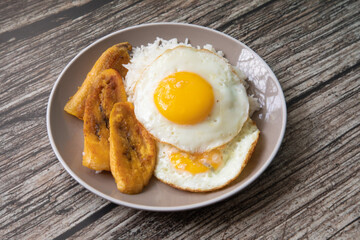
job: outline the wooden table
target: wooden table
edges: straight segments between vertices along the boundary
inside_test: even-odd
[[[138,239],[300,239],[360,239],[360,234],[360,78],[360,1],[269,1],[265,0],[249,1],[91,1],[18,1],[2,0],[0,4],[0,119],[0,239],[62,239],[67,237],[85,239],[103,238]],[[273,162],[261,177],[245,190],[225,201],[203,208],[186,212],[162,213],[141,211],[113,204],[91,193],[75,181],[62,167],[51,148],[47,134],[45,118],[48,98],[52,87],[63,68],[78,52],[96,40],[112,32],[129,26],[150,22],[181,22],[197,24],[219,30],[245,43],[258,53],[269,65],[277,76],[285,93],[288,109],[288,124],[283,145]]]

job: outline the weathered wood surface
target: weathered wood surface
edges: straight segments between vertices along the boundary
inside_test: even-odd
[[[0,2],[0,192],[0,239],[62,239],[67,237],[85,239],[103,238],[138,239],[144,238],[189,239],[207,238],[228,239],[360,239],[360,223],[360,78],[360,1],[354,1],[131,1],[34,1],[13,1],[5,0]],[[288,124],[284,142],[278,154],[271,165],[260,178],[244,191],[223,202],[197,210],[173,213],[158,213],[141,211],[115,205],[89,192],[68,175],[58,161],[50,146],[47,136],[45,116],[48,97],[56,78],[67,63],[82,49],[97,39],[109,33],[129,26],[149,22],[184,22],[202,25],[222,31],[245,43],[257,52],[270,66],[278,77],[284,91],[288,106]]]

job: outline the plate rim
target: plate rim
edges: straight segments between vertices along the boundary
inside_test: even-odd
[[[287,121],[287,106],[283,90],[278,79],[266,62],[255,52],[251,48],[240,41],[224,33],[214,29],[194,24],[185,23],[163,22],[158,22],[156,23],[148,23],[136,25],[124,28],[103,36],[84,48],[74,57],[71,60],[60,73],[53,86],[47,103],[46,122],[48,136],[52,148],[57,158],[68,173],[79,183],[88,190],[93,193],[113,203],[124,206],[141,210],[160,212],[171,212],[189,210],[207,206],[224,200],[243,190],[256,180],[269,166],[277,154],[284,139]],[[60,81],[67,70],[73,63],[76,60],[85,52],[93,46],[102,41],[113,36],[132,29],[140,28],[155,25],[159,25],[188,26],[205,30],[221,35],[224,37],[236,42],[245,47],[265,65],[271,76],[275,81],[276,86],[281,90],[280,93],[284,107],[282,111],[283,118],[279,141],[277,143],[270,156],[263,166],[249,179],[240,186],[224,194],[202,202],[180,206],[173,207],[165,206],[164,207],[158,206],[151,206],[131,203],[114,198],[99,191],[88,184],[76,175],[70,168],[62,158],[57,148],[51,131],[50,114],[53,100],[55,92]]]

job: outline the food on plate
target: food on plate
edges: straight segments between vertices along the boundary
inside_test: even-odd
[[[230,64],[221,51],[217,51],[210,45],[195,48],[186,41],[178,44],[177,39],[165,40],[159,38],[153,43],[132,49],[129,43],[118,44],[108,49],[99,59],[78,91],[65,106],[65,111],[80,118],[84,117],[84,150],[83,165],[95,170],[110,170],[121,193],[134,194],[141,192],[153,175],[161,181],[175,188],[193,192],[207,192],[217,190],[229,184],[238,177],[251,157],[260,136],[260,131],[250,117],[253,112],[258,109],[257,100],[247,93],[246,76],[238,69]],[[85,114],[83,114],[83,106],[86,98]]]
[[[126,76],[127,69],[122,66],[128,63],[130,59],[129,53],[127,52],[131,51],[132,47],[129,43],[125,42],[114,45],[107,49],[100,57],[87,75],[87,76],[82,85],[75,94],[75,95],[71,97],[65,106],[64,110],[70,114],[75,116],[80,119],[83,119],[84,112],[85,106],[85,102],[89,92],[95,80],[97,75],[101,73],[103,70],[111,68],[117,70],[121,76]]]
[[[125,102],[127,99],[121,75],[115,69],[106,69],[96,76],[86,100],[84,116],[84,125],[83,129],[84,135],[84,140],[83,165],[91,169],[98,171],[107,170],[105,171],[110,171],[110,159],[109,150],[110,152],[109,138],[110,134],[109,129],[109,122],[110,114],[114,104],[118,102]]]
[[[159,56],[144,71],[136,84],[134,95],[134,104],[136,117],[153,136],[160,142],[170,144],[186,152],[204,152],[226,144],[239,133],[248,116],[249,104],[246,90],[239,77],[228,62],[223,58],[208,50],[199,50],[185,45],[167,50]]]
[[[130,63],[125,65],[129,70],[125,79],[125,85],[129,99],[134,105],[136,118],[155,139],[157,143],[157,162],[154,173],[159,180],[176,188],[194,192],[202,192],[213,191],[225,186],[235,179],[240,174],[251,155],[259,138],[259,131],[253,121],[249,118],[250,104],[254,100],[246,94],[245,76],[241,71],[230,65],[220,52],[216,52],[211,46],[207,45],[203,49],[193,47],[186,43],[178,44],[176,40],[167,40],[157,39],[155,43],[133,49],[133,54]]]
[[[146,186],[153,174],[156,160],[156,147],[155,142],[151,136],[137,120],[134,114],[134,109],[132,104],[127,102],[123,103],[116,103],[113,108],[110,117],[110,162],[111,172],[116,182],[118,188],[121,192],[129,194],[135,194],[141,192],[144,186]]]
[[[260,133],[254,122],[249,118],[245,123],[239,134],[226,145],[204,153],[196,154],[185,153],[169,145],[160,143],[158,149],[158,162],[155,169],[155,176],[161,181],[179,189],[195,192],[202,192],[213,191],[222,188],[237,178],[244,168],[251,156],[257,143]]]

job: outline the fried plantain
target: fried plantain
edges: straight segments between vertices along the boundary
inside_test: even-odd
[[[99,171],[104,170],[110,171],[110,157],[109,153],[110,149],[109,142],[109,122],[110,114],[114,104],[121,101],[125,102],[127,99],[122,79],[119,73],[113,69],[108,69],[101,72],[96,78],[86,100],[84,118],[84,126],[83,130],[84,134],[84,142],[83,165],[91,169]]]
[[[120,191],[127,194],[135,194],[142,191],[143,187],[147,185],[153,173],[156,160],[156,146],[153,138],[137,120],[134,111],[133,104],[126,102],[121,103],[116,103],[113,108],[110,117],[110,164],[111,172]]]
[[[123,78],[126,76],[127,70],[123,65],[129,63],[130,57],[128,52],[131,51],[132,47],[129,43],[126,42],[115,45],[107,49],[100,57],[87,75],[87,76],[83,83],[74,96],[71,97],[63,109],[70,114],[75,116],[80,119],[83,119],[84,112],[86,99],[91,88],[98,74],[100,74],[103,70],[111,68],[117,70]]]

